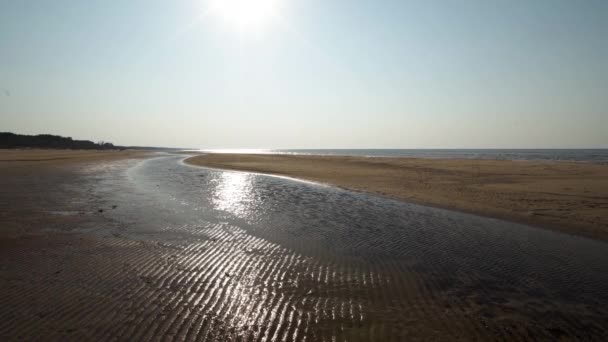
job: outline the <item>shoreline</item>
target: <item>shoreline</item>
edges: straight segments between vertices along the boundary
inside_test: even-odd
[[[608,165],[575,162],[517,161],[475,159],[435,159],[425,158],[285,155],[253,154],[205,154],[192,156],[182,161],[187,164],[225,170],[251,172],[292,178],[334,186],[348,190],[369,193],[407,202],[506,220],[604,241],[608,241]]]
[[[117,153],[86,155],[71,151],[68,159],[47,155],[44,162],[10,162],[0,169],[2,190],[0,208],[3,281],[1,288],[7,319],[0,335],[25,339],[46,335],[50,339],[138,340],[158,336],[169,339],[246,339],[275,331],[296,331],[302,339],[388,340],[398,332],[412,339],[439,339],[490,340],[520,336],[603,338],[606,329],[585,330],[569,322],[585,322],[594,327],[603,327],[606,306],[604,298],[608,262],[603,241],[553,234],[523,226],[510,230],[511,224],[383,201],[384,206],[373,207],[349,193],[334,199],[334,208],[323,205],[328,189],[278,184],[284,191],[275,191],[276,182],[260,178],[257,190],[268,191],[271,198],[259,200],[271,209],[263,231],[250,231],[248,222],[223,215],[244,196],[254,195],[245,188],[231,188],[233,178],[181,162],[186,156],[124,155]],[[215,200],[221,192],[237,201],[221,205]],[[165,201],[180,198],[179,209]],[[354,235],[350,225],[355,219],[360,226]],[[551,332],[551,327],[564,327],[557,336]],[[263,331],[248,322],[264,322]],[[213,210],[206,220],[201,208]],[[139,171],[123,177],[134,166]],[[283,228],[287,217],[293,225]],[[310,182],[292,177],[293,182]],[[568,292],[574,285],[580,292]],[[582,308],[575,303],[590,303]]]

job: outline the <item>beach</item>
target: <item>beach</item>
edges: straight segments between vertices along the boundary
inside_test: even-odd
[[[608,341],[608,166],[606,42],[608,1],[467,1],[463,4],[441,1],[307,1],[253,0],[149,1],[144,4],[112,0],[97,3],[0,1],[1,81],[0,90],[0,342],[22,341],[381,342],[430,341]]]
[[[187,163],[214,168],[264,173],[292,177],[339,186],[348,189],[373,193],[406,201],[520,222],[608,241],[608,166],[581,162],[521,161],[495,160],[365,157],[253,154],[203,154],[186,160]]]
[[[113,160],[138,157],[142,157],[150,152],[139,150],[126,150],[122,151],[112,150],[60,150],[38,149],[0,149],[0,168],[4,170],[8,168],[30,166],[40,166],[57,165],[71,163],[80,163],[90,161],[96,161]]]
[[[0,150],[0,186],[1,190],[0,209],[3,228],[0,232],[0,237],[22,236],[33,230],[39,231],[39,227],[51,225],[55,222],[59,224],[72,221],[77,221],[82,218],[65,215],[56,215],[52,212],[61,212],[66,205],[70,202],[72,195],[63,184],[70,184],[74,187],[78,186],[79,170],[92,166],[97,167],[113,161],[144,158],[150,153],[143,151],[102,151],[80,150],[56,150],[34,149],[12,150]],[[88,208],[90,212],[98,208]]]
[[[4,151],[0,168],[0,247],[0,304],[0,336],[5,340],[175,340],[320,341],[485,340],[549,340],[563,338],[600,340],[606,337],[608,259],[605,242],[461,212],[426,206],[371,193],[255,173],[226,171],[188,165],[184,154],[133,152],[36,151]]]

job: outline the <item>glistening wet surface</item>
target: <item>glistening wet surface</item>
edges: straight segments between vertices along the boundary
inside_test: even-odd
[[[422,206],[316,184],[256,174],[205,169],[182,164],[183,156],[165,156],[141,162],[119,162],[83,171],[89,178],[89,194],[113,209],[101,214],[110,222],[104,227],[79,227],[84,231],[95,234],[104,243],[94,242],[83,270],[73,270],[72,280],[82,293],[96,293],[96,304],[81,305],[63,299],[79,295],[66,290],[45,301],[54,308],[46,315],[65,326],[63,330],[45,322],[47,338],[63,339],[71,325],[80,335],[68,335],[100,339],[138,340],[159,339],[167,340],[324,341],[397,341],[413,339],[432,340],[555,340],[561,338],[604,341],[608,336],[608,244],[508,222]],[[110,262],[121,263],[121,267],[108,267]],[[17,308],[9,318],[22,314]],[[7,303],[18,306],[19,300]]]

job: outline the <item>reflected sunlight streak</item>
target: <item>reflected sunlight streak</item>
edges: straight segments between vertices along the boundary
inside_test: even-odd
[[[243,217],[247,215],[249,211],[252,198],[252,175],[250,174],[237,172],[222,172],[219,178],[219,183],[216,188],[214,196],[213,202],[217,209],[229,212],[238,216]]]

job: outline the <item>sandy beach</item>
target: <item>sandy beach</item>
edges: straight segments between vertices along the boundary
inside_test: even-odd
[[[0,150],[0,168],[4,169],[16,167],[31,166],[38,166],[57,165],[71,163],[78,163],[96,161],[113,160],[139,157],[143,157],[150,152],[134,150],[117,151],[115,150],[104,150],[100,151],[94,150],[58,150],[36,149],[8,149]]]
[[[0,87],[0,341],[313,342],[498,341],[608,341],[608,164],[606,43],[608,1],[469,1],[457,4],[435,1],[350,2],[261,0],[150,1],[143,5],[113,0],[78,6],[66,0],[29,5],[24,1],[0,1],[1,82]]]
[[[206,154],[188,159],[187,163],[214,168],[256,172],[286,176],[326,183],[353,190],[369,192],[407,201],[521,222],[608,241],[608,166],[584,163],[454,159],[428,159],[406,158],[271,155],[261,154]]]
[[[33,230],[38,231],[40,226],[48,226],[54,223],[63,224],[70,221],[77,221],[82,218],[49,214],[55,210],[61,211],[71,199],[70,193],[60,186],[67,183],[77,183],[76,171],[87,165],[102,165],[106,162],[120,160],[144,158],[149,153],[142,151],[109,151],[63,150],[25,149],[23,150],[0,150],[0,216],[3,226],[0,232],[0,237],[10,237],[26,235]]]
[[[31,151],[3,151],[0,166],[0,304],[0,337],[4,340],[184,340],[311,341],[494,340],[552,340],[571,337],[596,341],[606,336],[606,264],[605,243],[507,222],[393,200],[381,196],[248,173],[226,172],[182,164],[183,155],[133,152]],[[374,186],[360,179],[382,180],[382,175],[371,177],[369,167],[357,170],[357,164],[368,165],[370,160],[335,166],[319,164],[319,180],[330,169],[338,179],[346,167],[353,173],[343,179]],[[377,169],[399,173],[400,168],[376,165]],[[299,167],[316,164],[307,160]]]

